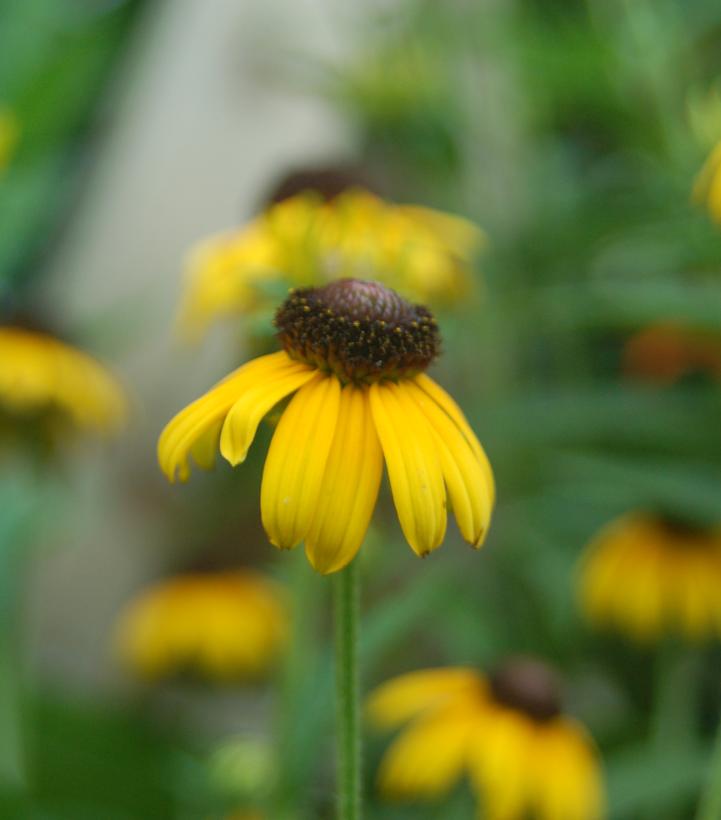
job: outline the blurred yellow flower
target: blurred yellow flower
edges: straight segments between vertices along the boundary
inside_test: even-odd
[[[703,373],[715,379],[721,379],[721,340],[700,332],[687,329],[673,323],[664,323],[651,326],[633,335],[626,344],[623,355],[624,372],[633,379],[647,381],[667,386],[676,383],[685,376],[696,373]]]
[[[12,111],[7,108],[0,106],[0,177],[6,168],[10,165],[19,137],[20,131],[19,124],[16,117]]]
[[[582,606],[589,619],[601,626],[611,626],[638,640],[654,640],[669,632],[678,632],[690,640],[721,636],[721,527],[709,529],[658,516],[636,513],[623,517],[604,528],[590,545],[581,565],[579,588]]]
[[[102,365],[85,353],[50,336],[16,327],[0,326],[0,407],[14,416],[33,416],[50,411],[60,411],[68,416],[79,426],[104,431],[115,430],[126,416],[126,399],[120,385]]]
[[[190,254],[186,271],[186,285],[179,316],[180,329],[191,338],[199,336],[218,318],[242,314],[270,304],[262,287],[274,282],[287,286],[319,286],[344,277],[370,278],[388,285],[410,299],[436,305],[453,302],[467,296],[471,288],[470,259],[485,242],[483,232],[464,219],[427,208],[389,204],[363,189],[349,189],[328,200],[309,190],[273,204],[245,228],[220,234],[198,245]]]
[[[695,180],[692,192],[692,198],[696,203],[705,207],[711,217],[717,224],[721,225],[721,142],[718,142],[711,152],[707,160]]]
[[[436,799],[446,794],[466,772],[479,799],[479,816],[489,820],[594,820],[605,815],[600,770],[594,746],[582,726],[561,712],[558,684],[549,669],[535,660],[520,657],[509,661],[488,677],[468,668],[443,668],[412,672],[385,683],[369,696],[368,715],[378,728],[389,729],[409,723],[387,751],[380,765],[379,786],[392,799]]]
[[[304,540],[309,561],[321,573],[335,572],[351,562],[362,543],[376,502],[385,457],[394,501],[405,537],[415,552],[423,556],[441,545],[446,529],[447,494],[463,537],[476,548],[482,544],[488,530],[494,499],[493,475],[485,453],[454,400],[423,372],[438,353],[439,339],[435,321],[427,309],[410,304],[393,291],[373,282],[341,279],[322,288],[293,291],[275,315],[283,350],[248,362],[178,414],[164,429],[158,443],[159,464],[169,480],[189,478],[189,454],[201,467],[212,467],[217,449],[234,466],[244,461],[261,419],[284,398],[295,393],[276,427],[265,465],[261,491],[261,517],[271,543],[282,549],[291,549]]]
[[[285,609],[280,592],[272,582],[258,573],[246,570],[209,573],[194,573],[177,576],[151,587],[129,604],[119,620],[117,636],[120,655],[138,674],[149,679],[157,679],[179,673],[190,672],[221,681],[256,678],[266,672],[275,660],[284,644],[287,626]]]

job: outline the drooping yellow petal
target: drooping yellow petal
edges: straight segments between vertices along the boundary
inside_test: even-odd
[[[211,425],[208,429],[197,438],[190,448],[190,453],[193,459],[198,466],[205,470],[210,470],[214,467],[220,435],[222,420],[218,420]]]
[[[479,676],[474,670],[465,668],[438,668],[411,672],[392,679],[377,688],[371,695],[367,703],[367,713],[371,721],[380,728],[392,728],[414,717],[427,709],[437,707],[461,695],[476,693],[482,685]]]
[[[632,550],[628,550],[615,580],[616,586],[615,594],[611,601],[611,609],[617,625],[625,628],[639,640],[644,641],[657,637],[663,626],[662,574],[663,570],[662,557],[652,545],[641,543]],[[626,595],[618,595],[619,586],[625,587]]]
[[[447,792],[462,775],[468,758],[469,741],[476,729],[476,714],[464,704],[453,704],[440,708],[428,717],[422,717],[402,732],[384,755],[379,772],[379,783],[382,791],[392,798],[435,798]]]
[[[340,396],[340,382],[334,377],[319,373],[298,391],[283,414],[274,434],[265,464],[261,490],[261,512],[263,524],[271,543],[282,549],[289,549],[297,545],[308,533],[317,507],[322,481],[338,419]]]
[[[250,361],[220,382],[203,396],[178,413],[166,426],[160,436],[157,447],[159,464],[169,481],[175,481],[177,475],[184,482],[189,476],[188,455],[194,443],[222,419],[243,393],[259,384],[270,383],[282,379],[292,373],[305,372],[307,367],[291,360],[284,350]]]
[[[383,466],[382,452],[371,414],[367,391],[348,384],[341,392],[338,421],[319,495],[317,510],[306,540],[306,552],[311,565],[319,572],[325,574],[337,571],[349,563],[358,551],[365,536],[377,498]]]
[[[476,732],[469,756],[469,764],[471,779],[483,806],[483,817],[489,820],[519,820],[524,817],[530,803],[529,772],[535,751],[535,726],[529,719],[513,710],[492,707],[483,718],[483,731]]]
[[[439,385],[424,372],[415,377],[416,384],[434,400],[443,411],[453,420],[469,443],[484,471],[491,493],[491,502],[495,503],[495,483],[492,470],[486,454],[461,409],[452,397]]]
[[[487,238],[485,233],[473,223],[459,216],[421,206],[407,205],[396,206],[399,212],[427,230],[432,234],[439,245],[445,244],[449,250],[464,260],[473,254],[487,243]]]
[[[559,718],[538,728],[536,734],[535,753],[530,761],[531,767],[529,774],[532,804],[539,820],[597,820],[604,815],[604,798],[599,765],[593,750],[592,744],[581,727],[569,719]]]
[[[681,632],[690,640],[698,640],[714,632],[714,600],[718,595],[718,573],[714,572],[715,554],[711,548],[705,550],[691,547],[683,551],[677,548],[677,555],[673,554],[673,548],[669,549],[667,559],[669,566],[668,583],[669,620],[676,618]]]
[[[410,396],[398,385],[391,383],[375,383],[370,388],[370,400],[374,421],[383,450],[395,505],[404,535],[417,555],[425,555],[440,545],[445,534],[446,522],[445,488],[436,443],[429,425]]]
[[[489,528],[493,503],[493,487],[488,485],[487,472],[476,456],[468,440],[448,414],[424,391],[415,382],[402,386],[413,398],[434,431],[444,477],[460,531],[464,538],[475,547],[480,547]]]
[[[288,395],[301,387],[311,379],[315,371],[299,363],[296,368],[290,369],[276,379],[257,383],[244,392],[231,407],[224,422],[220,439],[220,452],[233,467],[244,461],[261,420],[276,404]]]

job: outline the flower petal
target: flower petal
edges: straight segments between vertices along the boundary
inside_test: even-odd
[[[447,414],[453,420],[467,440],[483,468],[491,491],[491,502],[495,502],[495,483],[492,470],[486,454],[461,409],[452,397],[439,385],[425,373],[421,373],[414,378],[415,383],[434,400]]]
[[[340,382],[334,377],[319,373],[298,391],[283,414],[274,434],[264,468],[261,491],[261,510],[263,525],[272,544],[283,549],[290,549],[306,537],[318,506],[322,481],[338,419],[340,396]]]
[[[275,379],[253,385],[238,398],[229,411],[222,428],[220,439],[220,452],[231,465],[235,466],[245,460],[249,448],[255,436],[260,421],[276,404],[288,395],[301,387],[311,379],[316,371],[302,364],[297,364],[295,369],[289,369]]]
[[[215,422],[195,440],[190,449],[190,453],[193,459],[199,467],[206,470],[210,470],[214,467],[222,423],[222,419]]]
[[[473,669],[457,667],[417,670],[394,678],[379,686],[371,695],[367,704],[367,713],[370,720],[379,728],[392,728],[418,715],[423,711],[437,707],[457,698],[459,694],[474,694],[482,685],[481,678]]]
[[[443,707],[430,717],[421,718],[402,733],[387,751],[381,763],[379,774],[380,788],[389,796],[399,798],[435,798],[447,792],[461,776],[467,762],[469,743],[476,727],[473,711],[465,704],[455,705]]]
[[[445,488],[436,443],[429,425],[403,386],[390,383],[377,383],[370,386],[370,400],[374,421],[383,450],[396,509],[406,539],[417,554],[425,555],[440,545],[445,534],[446,520]]]
[[[284,351],[254,359],[235,371],[201,397],[178,413],[166,426],[160,436],[157,449],[160,467],[172,483],[178,474],[182,482],[189,477],[188,455],[194,443],[205,433],[222,419],[244,391],[260,383],[278,378],[305,366],[292,361]]]
[[[493,502],[493,486],[488,484],[487,473],[477,458],[468,440],[448,414],[424,391],[412,381],[406,387],[434,431],[444,477],[459,528],[464,539],[475,547],[480,547],[487,533],[491,517]]]
[[[558,719],[537,732],[536,739],[536,752],[531,761],[530,779],[532,791],[531,798],[538,816],[542,818],[559,818],[596,820],[605,815],[605,803],[599,765],[591,742],[582,727],[569,719]]]
[[[478,792],[484,807],[484,816],[491,820],[506,820],[524,817],[531,804],[532,792],[530,773],[536,747],[536,729],[531,720],[515,710],[500,708],[491,704],[482,720],[482,731],[478,731],[470,744],[469,771],[473,787]]]
[[[383,456],[371,413],[366,390],[349,385],[341,391],[338,421],[319,495],[317,511],[306,539],[306,553],[314,569],[324,574],[335,572],[349,563],[358,551],[365,536],[377,498],[382,472]]]

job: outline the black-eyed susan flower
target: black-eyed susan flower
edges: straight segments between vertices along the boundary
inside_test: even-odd
[[[106,432],[118,428],[126,415],[126,401],[124,393],[117,381],[100,363],[85,353],[46,334],[11,326],[0,326],[0,409],[7,414],[24,418],[40,416],[47,413],[59,413],[69,418],[79,426]]]
[[[721,379],[721,340],[708,334],[692,330],[673,323],[662,323],[645,328],[632,336],[625,345],[623,357],[623,364],[626,375],[635,380],[650,382],[665,386],[672,385],[688,375],[703,374],[715,380]]]
[[[272,204],[246,227],[214,236],[198,245],[190,254],[186,275],[187,282],[178,321],[186,335],[200,336],[215,319],[252,312],[268,306],[268,291],[274,283],[287,287],[319,286],[346,277],[371,278],[395,289],[408,298],[430,304],[446,303],[467,296],[471,285],[470,261],[484,241],[483,232],[464,219],[427,208],[390,204],[364,189],[343,190],[337,195],[326,199],[317,191],[303,191]]]
[[[266,672],[275,660],[285,641],[287,625],[285,608],[280,590],[261,574],[247,570],[184,574],[159,583],[143,592],[127,606],[118,623],[117,641],[121,656],[142,678],[155,679],[187,672],[222,681],[256,678]]]
[[[655,640],[667,633],[678,632],[690,640],[721,636],[721,599],[718,592],[721,584],[721,526],[708,528],[657,515],[637,513],[628,515],[608,525],[594,539],[582,561],[579,581],[581,604],[589,619],[599,625],[613,627],[639,640]]]
[[[594,820],[605,815],[599,762],[593,745],[582,725],[562,713],[557,679],[547,667],[532,659],[520,658],[509,661],[487,677],[470,668],[443,668],[413,672],[387,682],[372,693],[368,705],[369,716],[378,728],[391,729],[406,724],[381,761],[378,784],[385,795],[394,799],[438,799],[448,792],[465,774],[469,776],[485,820]]]
[[[166,427],[157,443],[160,466],[170,481],[188,479],[190,455],[201,467],[211,467],[219,443],[221,454],[234,466],[244,461],[261,419],[285,397],[294,394],[276,427],[265,464],[261,490],[262,521],[271,543],[286,550],[304,541],[310,563],[322,574],[337,571],[350,562],[362,544],[375,505],[385,458],[394,501],[405,537],[417,555],[426,555],[442,543],[446,528],[446,501],[449,497],[463,538],[477,548],[482,544],[488,529],[494,498],[493,476],[486,455],[454,399],[423,372],[438,354],[439,336],[435,321],[427,309],[409,303],[381,284],[348,279],[317,289],[293,290],[277,312],[275,321],[284,350],[250,361],[181,412]]]

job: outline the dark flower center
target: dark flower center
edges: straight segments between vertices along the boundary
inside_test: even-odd
[[[318,195],[325,201],[329,201],[346,191],[358,188],[375,192],[377,187],[371,180],[366,170],[359,166],[339,165],[312,167],[299,169],[289,173],[279,180],[267,198],[267,204],[275,204],[302,193],[312,192]]]
[[[697,540],[705,538],[712,532],[712,528],[699,520],[688,517],[679,513],[665,511],[657,516],[658,522],[665,532],[673,539],[686,540]]]
[[[561,713],[560,683],[555,673],[544,664],[533,659],[520,657],[509,661],[490,675],[491,692],[497,702],[510,708],[518,710],[535,720],[541,722],[551,720]]]
[[[366,383],[386,379],[408,378],[427,368],[439,353],[440,338],[435,319],[427,308],[409,303],[392,290],[377,283],[352,279],[342,279],[320,288],[294,289],[276,313],[275,322],[281,342],[290,356],[324,370],[333,372],[344,382]]]

